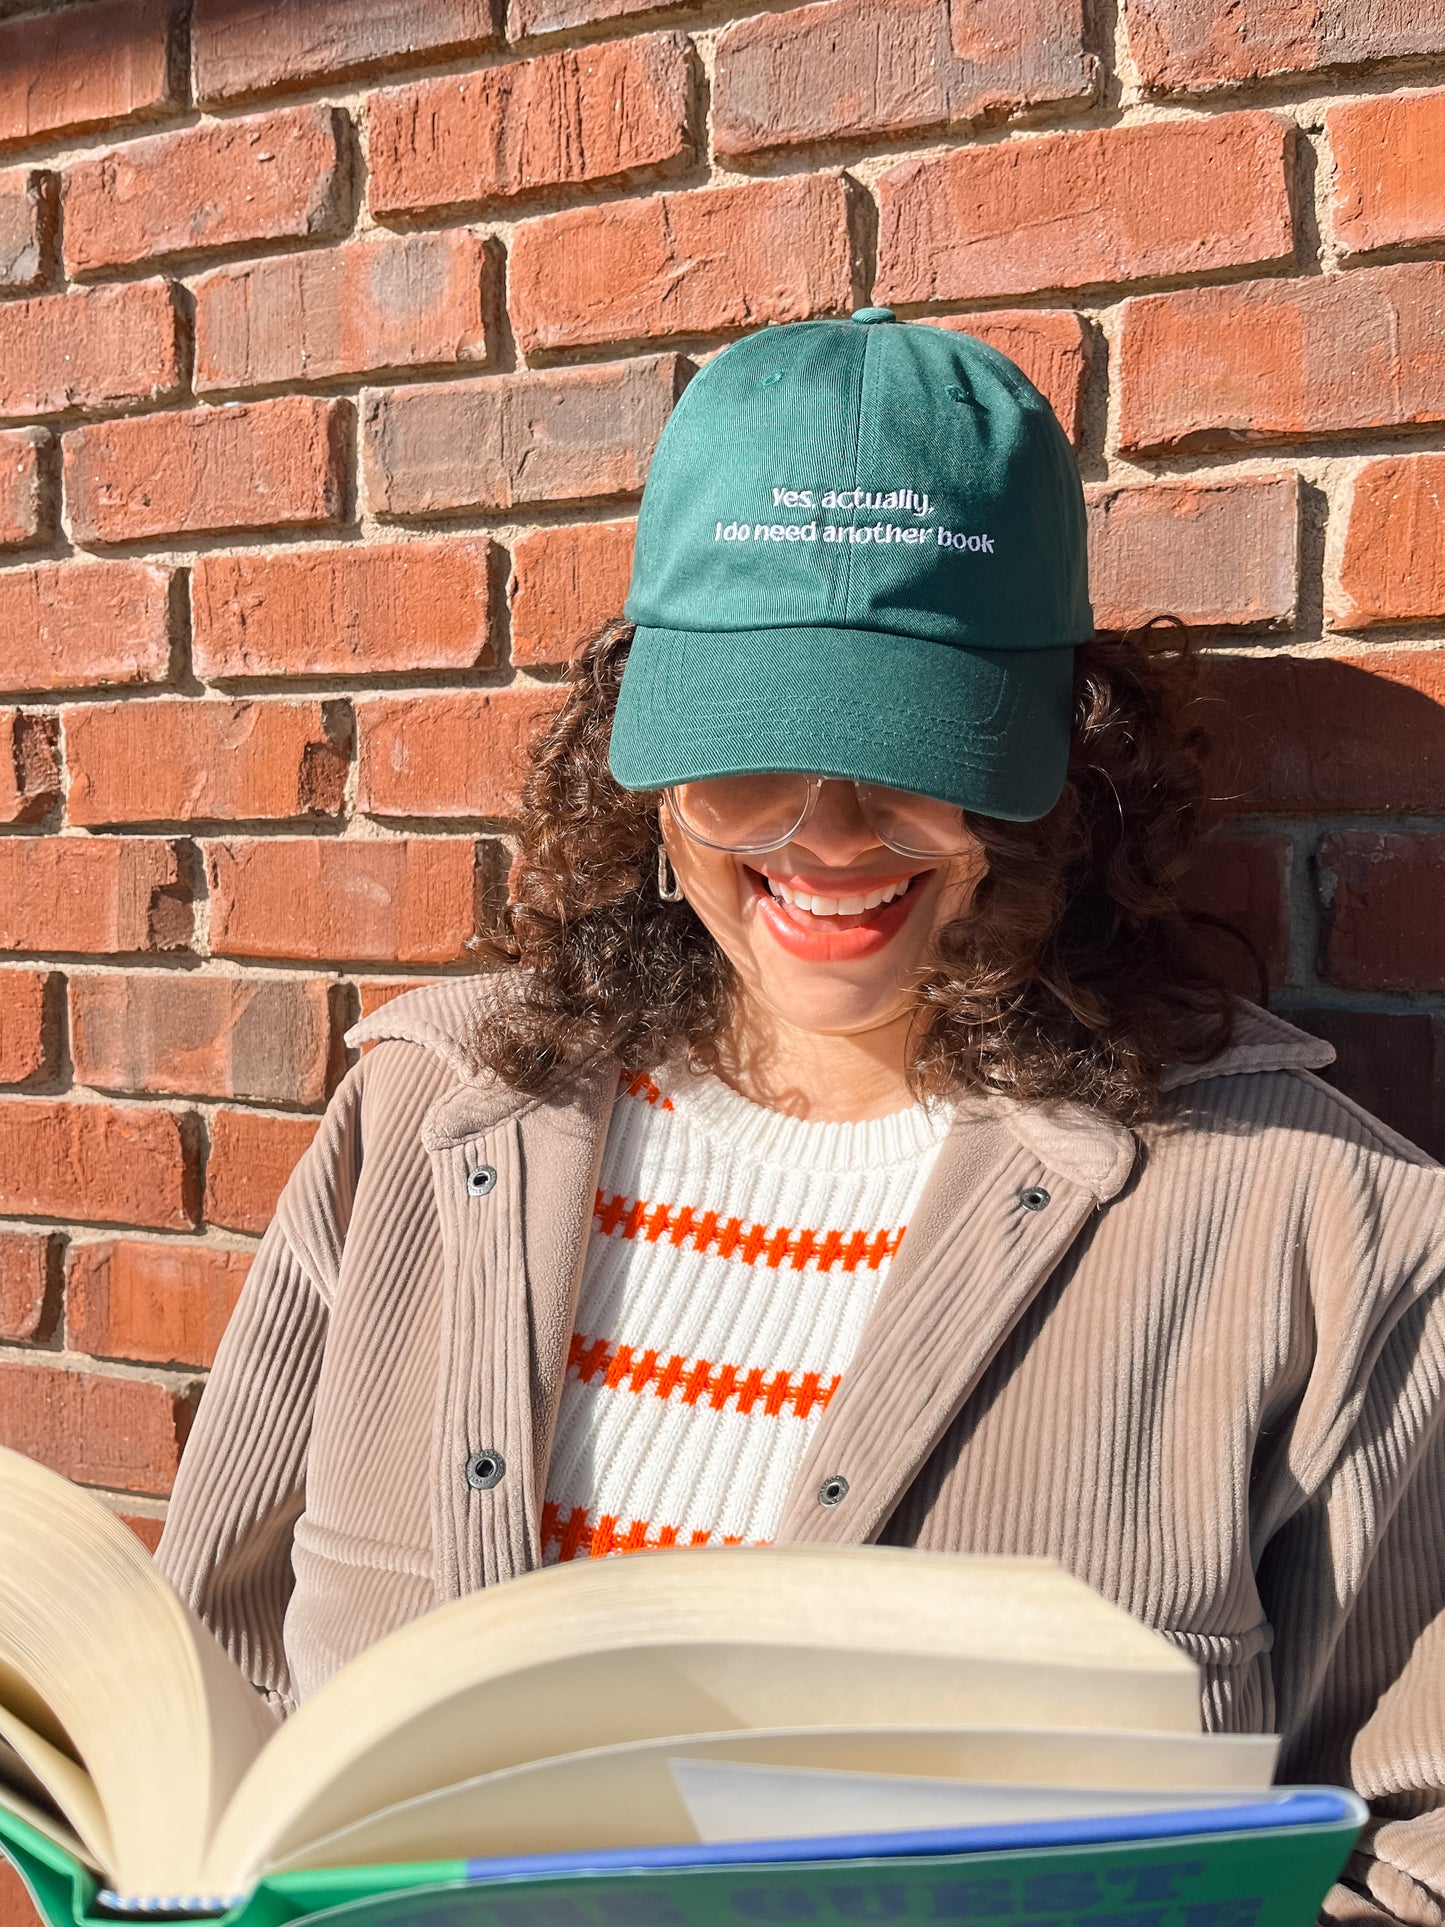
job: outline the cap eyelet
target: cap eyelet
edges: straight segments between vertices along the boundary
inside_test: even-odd
[[[849,1482],[842,1474],[837,1474],[826,1477],[818,1489],[817,1499],[820,1505],[830,1508],[838,1505],[846,1496],[849,1489]]]
[[[1051,1194],[1042,1186],[1030,1186],[1020,1192],[1020,1202],[1027,1211],[1038,1212],[1047,1208],[1051,1201]]]
[[[495,1167],[484,1164],[468,1171],[466,1181],[468,1195],[475,1197],[488,1195],[495,1187],[498,1181]]]

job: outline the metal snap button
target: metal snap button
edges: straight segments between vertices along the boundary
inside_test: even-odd
[[[492,1448],[483,1448],[472,1453],[466,1461],[465,1474],[468,1485],[474,1490],[483,1491],[492,1489],[501,1481],[505,1472],[505,1462],[501,1454]]]
[[[472,1196],[485,1196],[493,1190],[497,1183],[497,1173],[494,1167],[484,1164],[468,1172],[466,1183],[467,1193]]]
[[[826,1477],[818,1489],[818,1502],[825,1507],[833,1507],[841,1503],[849,1489],[849,1482],[843,1475],[836,1474]]]
[[[1025,1209],[1035,1212],[1045,1209],[1051,1202],[1050,1192],[1039,1186],[1031,1186],[1020,1192],[1020,1201]]]

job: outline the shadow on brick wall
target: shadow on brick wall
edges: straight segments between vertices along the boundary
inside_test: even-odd
[[[1445,651],[1382,647],[1349,659],[1259,654],[1212,658],[1206,672],[1208,727],[1216,742],[1212,786],[1230,818],[1211,839],[1194,894],[1202,905],[1241,924],[1265,960],[1275,1009],[1332,1044],[1339,1055],[1328,1079],[1432,1155],[1445,1158],[1445,791]]]

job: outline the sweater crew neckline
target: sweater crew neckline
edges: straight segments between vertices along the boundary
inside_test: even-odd
[[[727,1147],[732,1157],[740,1162],[835,1172],[859,1171],[903,1164],[935,1152],[953,1121],[953,1107],[940,1101],[923,1101],[877,1118],[855,1121],[802,1119],[745,1098],[715,1074],[667,1066],[658,1076],[658,1086],[682,1126]]]

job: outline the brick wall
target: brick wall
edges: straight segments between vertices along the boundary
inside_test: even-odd
[[[754,12],[725,0],[508,0],[323,0],[81,0],[28,14],[0,0],[0,989],[0,1436],[103,1491],[153,1537],[205,1367],[278,1188],[343,1067],[346,1022],[419,976],[465,969],[479,894],[500,875],[519,758],[572,650],[622,599],[635,505],[662,422],[698,360],[742,330],[879,301],[995,341],[1045,388],[1076,444],[1091,498],[1097,607],[1105,624],[1172,609],[1208,635],[1233,809],[1198,890],[1254,929],[1286,1008],[1339,1043],[1345,1083],[1432,1149],[1445,1150],[1445,718],[1445,19],[1436,0],[1363,0],[1295,10],[1249,0],[1119,0],[843,0]]]

